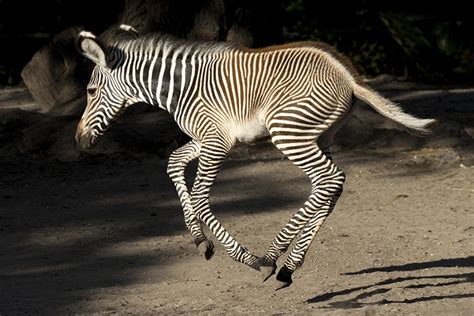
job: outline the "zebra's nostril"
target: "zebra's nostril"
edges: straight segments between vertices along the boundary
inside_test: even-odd
[[[82,132],[78,131],[75,136],[76,146],[76,148],[80,150],[84,150],[90,148],[93,144],[93,140],[89,133],[87,132]]]

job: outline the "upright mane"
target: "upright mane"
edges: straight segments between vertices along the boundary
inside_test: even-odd
[[[198,51],[211,53],[214,52],[221,52],[233,50],[238,48],[227,43],[221,42],[199,41],[191,41],[177,38],[169,35],[158,33],[149,33],[141,36],[135,39],[131,39],[119,40],[114,43],[113,48],[114,49],[122,50],[127,53],[133,52],[152,53],[156,51],[157,47],[165,47],[171,49],[175,49],[184,47],[188,47],[193,51]]]

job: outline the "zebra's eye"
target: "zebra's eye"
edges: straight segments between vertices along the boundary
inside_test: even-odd
[[[96,93],[97,89],[98,88],[88,88],[87,91],[89,95],[94,95]]]

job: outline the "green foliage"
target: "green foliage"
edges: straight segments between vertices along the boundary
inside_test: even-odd
[[[395,42],[398,44],[403,51],[413,62],[417,69],[423,73],[426,73],[429,67],[424,61],[423,57],[431,53],[429,52],[434,52],[430,43],[419,29],[410,21],[406,18],[401,16],[380,14],[380,18],[387,28]]]
[[[282,0],[282,6],[286,18],[283,22],[285,41],[302,40],[319,40],[331,44],[351,58],[358,69],[367,76],[374,76],[385,73],[393,74],[411,79],[443,81],[473,77],[474,71],[474,42],[471,31],[473,22],[469,19],[463,18],[462,12],[456,14],[462,18],[455,18],[455,13],[437,16],[430,12],[437,9],[420,4],[418,10],[415,4],[408,6],[392,4],[391,10],[382,10],[384,3],[373,1],[352,1],[334,0],[330,2],[324,2],[309,0]]]
[[[291,0],[293,1],[288,1],[290,2],[283,6],[285,6],[285,10],[286,12],[290,12],[303,11],[305,7],[304,6],[304,0]]]

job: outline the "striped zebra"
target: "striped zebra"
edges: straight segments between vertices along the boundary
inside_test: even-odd
[[[77,128],[76,141],[81,148],[91,147],[110,125],[128,106],[137,102],[145,102],[168,111],[180,127],[193,140],[171,153],[167,171],[176,189],[183,207],[185,223],[190,232],[199,251],[209,260],[213,254],[213,243],[202,233],[201,222],[206,225],[232,258],[261,272],[264,280],[275,274],[277,259],[295,242],[285,262],[276,277],[283,287],[291,285],[293,272],[302,265],[306,253],[315,235],[334,207],[343,190],[344,172],[333,163],[329,149],[333,135],[342,124],[351,108],[354,96],[364,101],[381,114],[417,132],[428,133],[427,127],[433,120],[416,118],[404,112],[396,105],[373,91],[365,84],[348,59],[326,44],[311,42],[303,42],[260,49],[238,48],[224,44],[187,42],[159,35],[149,35],[119,40],[112,46],[107,46],[89,32],[84,31],[79,34],[78,48],[82,54],[96,64],[87,87],[87,106]],[[248,142],[268,132],[276,147],[290,160],[307,174],[313,186],[308,199],[272,241],[265,255],[259,258],[236,241],[211,212],[209,201],[210,189],[228,152],[237,141]],[[199,158],[196,177],[190,193],[185,182],[184,171],[188,163]]]

